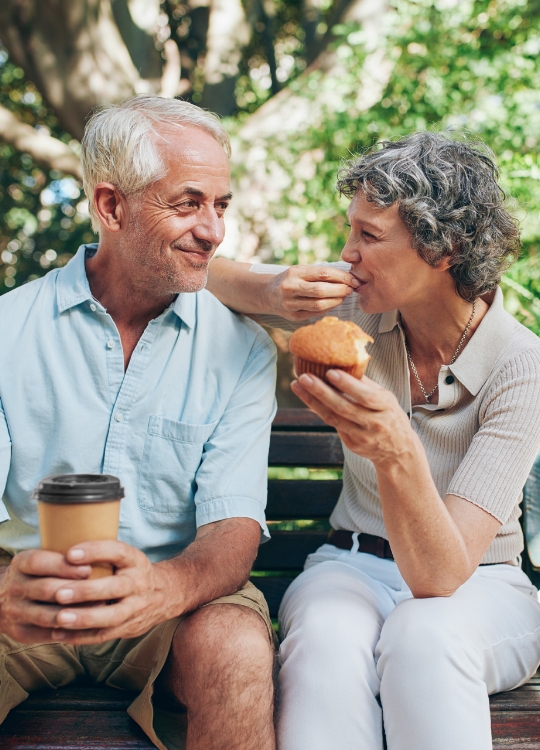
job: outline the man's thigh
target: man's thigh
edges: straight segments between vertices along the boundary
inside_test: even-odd
[[[4,719],[10,709],[22,702],[30,692],[41,689],[63,687],[84,675],[95,683],[103,682],[110,686],[139,693],[127,711],[140,725],[157,747],[163,750],[167,747],[157,736],[154,726],[154,714],[153,697],[156,681],[166,662],[176,629],[184,617],[179,617],[160,624],[138,638],[115,640],[92,646],[65,646],[61,644],[22,645],[0,634],[1,661],[0,666],[1,695],[0,706],[0,722]],[[275,636],[264,597],[252,584],[248,583],[234,594],[217,599],[203,606],[224,603],[238,605],[254,610],[264,621],[269,640],[273,642]]]
[[[54,643],[46,644],[21,644],[4,634],[0,634],[0,723],[4,720],[9,711],[27,698],[30,693],[42,689],[62,687],[71,683],[85,673],[79,660],[76,647]]]

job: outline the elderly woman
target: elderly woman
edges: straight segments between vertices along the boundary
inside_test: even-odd
[[[492,750],[488,694],[512,689],[528,680],[540,662],[540,609],[537,592],[518,564],[523,546],[519,520],[522,488],[540,445],[540,340],[505,312],[499,284],[502,272],[518,253],[518,226],[506,210],[491,152],[477,144],[455,141],[442,134],[418,133],[378,147],[350,164],[340,176],[339,190],[351,198],[348,214],[351,230],[339,264],[292,268],[240,265],[222,259],[214,262],[209,286],[227,305],[271,324],[293,329],[316,315],[330,313],[355,322],[374,338],[366,377],[359,381],[337,370],[327,374],[331,385],[304,374],[292,386],[295,393],[341,435],[345,454],[343,491],[332,515],[329,541],[307,559],[305,570],[290,586],[281,605],[281,704],[278,726],[280,750],[382,750],[384,725],[388,750]]]

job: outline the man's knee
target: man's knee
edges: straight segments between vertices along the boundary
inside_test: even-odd
[[[256,612],[247,607],[230,604],[215,604],[198,610],[180,623],[174,637],[167,672],[173,676],[174,690],[179,700],[187,705],[200,694],[217,689],[240,691],[258,686],[260,690],[271,689],[275,655],[266,624]]]

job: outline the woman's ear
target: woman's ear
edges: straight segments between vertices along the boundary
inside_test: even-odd
[[[450,269],[454,264],[453,260],[455,256],[454,255],[447,255],[442,257],[436,267],[436,270],[441,271],[446,271]],[[457,254],[458,248],[454,247],[453,249],[455,254]]]

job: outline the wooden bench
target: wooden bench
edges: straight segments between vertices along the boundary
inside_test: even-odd
[[[341,443],[336,433],[306,409],[279,410],[274,422],[269,459],[270,467],[282,467],[282,474],[292,473],[296,467],[312,467],[314,476],[321,477],[321,470],[329,470],[326,478],[272,478],[280,470],[271,468],[267,516],[272,532],[272,540],[260,548],[251,579],[265,594],[272,616],[276,617],[283,594],[293,578],[301,571],[306,556],[325,541],[329,516],[339,496],[341,481],[338,474],[343,462]],[[104,687],[79,686],[34,694],[12,711],[0,729],[0,750],[148,750],[154,747],[135,723],[127,715],[125,710],[133,698],[130,694]],[[540,750],[540,676],[536,676],[526,685],[514,691],[490,697],[494,747],[509,750]],[[295,471],[305,475],[306,468]]]

